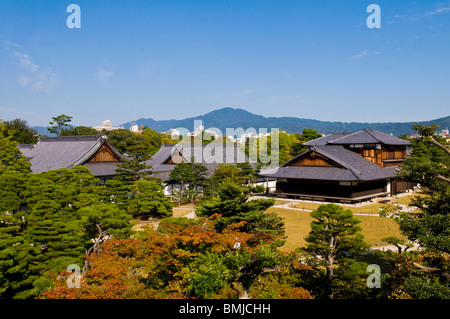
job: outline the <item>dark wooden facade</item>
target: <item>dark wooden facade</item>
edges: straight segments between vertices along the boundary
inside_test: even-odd
[[[402,145],[383,145],[379,148],[375,145],[366,145],[358,147],[345,147],[348,149],[359,154],[363,157],[369,161],[378,165],[381,167],[400,166],[406,159],[407,155],[406,146]]]
[[[325,181],[311,180],[287,179],[278,179],[276,187],[276,193],[283,194],[289,197],[301,199],[320,200],[324,200],[346,202],[354,202],[366,200],[371,198],[391,194],[388,190],[388,185],[386,181],[354,182]]]

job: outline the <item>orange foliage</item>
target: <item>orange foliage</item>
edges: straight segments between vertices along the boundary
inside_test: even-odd
[[[100,299],[133,298],[186,298],[183,294],[186,284],[182,279],[187,266],[199,255],[207,251],[224,254],[234,249],[236,243],[240,242],[240,249],[246,249],[251,250],[257,248],[261,241],[270,242],[276,238],[272,235],[264,234],[257,235],[240,232],[237,225],[231,225],[222,233],[216,232],[211,226],[211,220],[204,220],[203,224],[188,225],[164,224],[164,231],[158,231],[148,228],[134,238],[122,239],[110,239],[101,245],[102,251],[89,257],[90,268],[82,278],[80,288],[67,288],[66,281],[69,275],[65,270],[57,277],[53,279],[53,289],[43,294],[41,298],[52,299],[65,298]],[[226,288],[219,292],[217,296],[230,297],[235,297],[234,290]],[[304,292],[297,289],[289,292],[289,294],[303,296]]]

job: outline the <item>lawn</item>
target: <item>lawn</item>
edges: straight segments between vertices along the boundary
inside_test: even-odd
[[[370,214],[374,214],[378,215],[380,210],[380,209],[385,208],[391,207],[392,208],[396,208],[394,205],[377,203],[375,204],[369,204],[362,206],[357,206],[341,205],[346,209],[350,209],[353,213]],[[293,206],[291,207],[295,208],[307,210],[315,210],[324,203],[299,202],[301,203],[297,203]]]
[[[308,234],[310,230],[310,224],[313,219],[309,216],[310,212],[295,211],[295,210],[271,207],[266,212],[275,212],[279,216],[284,219],[285,227],[285,231],[287,238],[286,242],[281,248],[281,250],[286,251],[291,251],[298,247],[304,246],[307,243],[304,239]]]
[[[362,206],[354,207],[350,207],[344,206],[345,209],[349,209],[355,214],[372,214],[379,215],[380,210],[382,209],[389,208],[396,209],[397,207],[393,205],[376,203],[377,204],[370,204]]]
[[[172,217],[182,217],[188,214],[194,210],[195,206],[194,202],[193,204],[188,204],[176,206],[172,209],[173,213]],[[161,218],[153,218],[149,220],[146,220],[134,219],[135,225],[131,228],[135,230],[140,229],[151,226],[155,226],[156,225],[160,222]]]
[[[291,251],[298,247],[306,246],[306,241],[303,239],[309,234],[310,228],[310,224],[313,219],[309,216],[310,212],[296,211],[297,210],[270,207],[267,212],[276,212],[280,217],[284,218],[286,235],[287,237],[286,242],[280,249],[284,251]],[[354,216],[361,221],[360,226],[362,229],[362,233],[367,243],[372,246],[381,246],[388,245],[380,240],[383,238],[393,236],[403,238],[396,223],[392,220],[388,218],[383,218],[376,216]]]
[[[196,206],[195,205],[194,203],[190,204],[186,204],[173,207],[172,212],[173,210],[173,217],[181,217],[188,214],[193,210],[194,210]]]
[[[403,204],[407,205],[411,204],[411,199],[416,196],[424,197],[430,195],[420,194],[416,194],[412,195],[409,195],[396,198],[392,198],[391,201],[392,204]]]

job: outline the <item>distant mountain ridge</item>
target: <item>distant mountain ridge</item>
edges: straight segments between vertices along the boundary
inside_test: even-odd
[[[413,133],[412,124],[421,124],[425,125],[438,124],[441,129],[445,129],[450,127],[450,116],[444,117],[429,121],[405,122],[381,122],[377,123],[357,122],[324,121],[292,117],[266,117],[259,115],[237,108],[226,107],[221,109],[215,110],[205,114],[189,118],[178,120],[173,119],[167,120],[155,120],[151,118],[141,118],[137,120],[121,124],[124,128],[128,129],[132,124],[143,125],[159,132],[164,132],[172,128],[184,128],[190,131],[194,131],[194,120],[202,120],[205,129],[212,128],[216,128],[226,135],[226,128],[241,128],[245,130],[249,128],[255,128],[258,132],[260,128],[267,128],[268,132],[273,128],[278,128],[289,133],[301,132],[305,128],[309,128],[317,130],[320,134],[327,134],[339,132],[354,132],[369,128],[382,132],[396,136],[403,134]],[[41,126],[33,126],[41,135],[55,136],[47,131],[47,127]]]
[[[339,132],[354,132],[369,128],[373,129],[396,136],[403,134],[408,134],[413,132],[411,126],[416,123],[425,125],[438,124],[442,130],[450,127],[450,116],[429,121],[407,122],[387,122],[375,123],[353,122],[338,122],[324,121],[291,117],[266,117],[254,114],[244,110],[228,107],[216,110],[194,117],[178,120],[155,120],[151,118],[143,118],[122,124],[125,128],[129,128],[131,124],[143,125],[160,132],[164,132],[172,128],[185,128],[190,131],[194,131],[194,120],[202,120],[205,129],[212,128],[218,128],[224,135],[226,132],[226,128],[242,128],[245,130],[249,128],[254,128],[258,131],[261,128],[267,128],[269,132],[271,128],[278,128],[289,133],[301,132],[305,128],[309,128],[317,130],[320,134],[327,134]]]

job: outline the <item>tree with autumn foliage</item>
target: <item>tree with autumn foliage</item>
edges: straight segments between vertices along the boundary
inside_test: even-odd
[[[121,239],[109,239],[101,245],[101,252],[89,255],[90,268],[81,280],[81,287],[76,289],[68,288],[66,281],[71,274],[64,271],[58,276],[54,276],[53,289],[43,294],[41,298],[198,298],[236,298],[240,295],[237,287],[242,287],[245,293],[257,290],[265,276],[271,272],[282,277],[294,276],[296,272],[291,265],[298,262],[293,256],[279,252],[274,244],[275,235],[267,234],[251,234],[239,231],[239,225],[231,225],[220,233],[214,229],[212,220],[206,218],[195,220],[184,218],[170,218],[162,222],[157,230],[147,228],[133,238]],[[276,296],[290,298],[294,297],[311,298],[307,290],[298,286],[299,281],[285,280],[279,288],[274,282],[270,288],[277,292]]]

